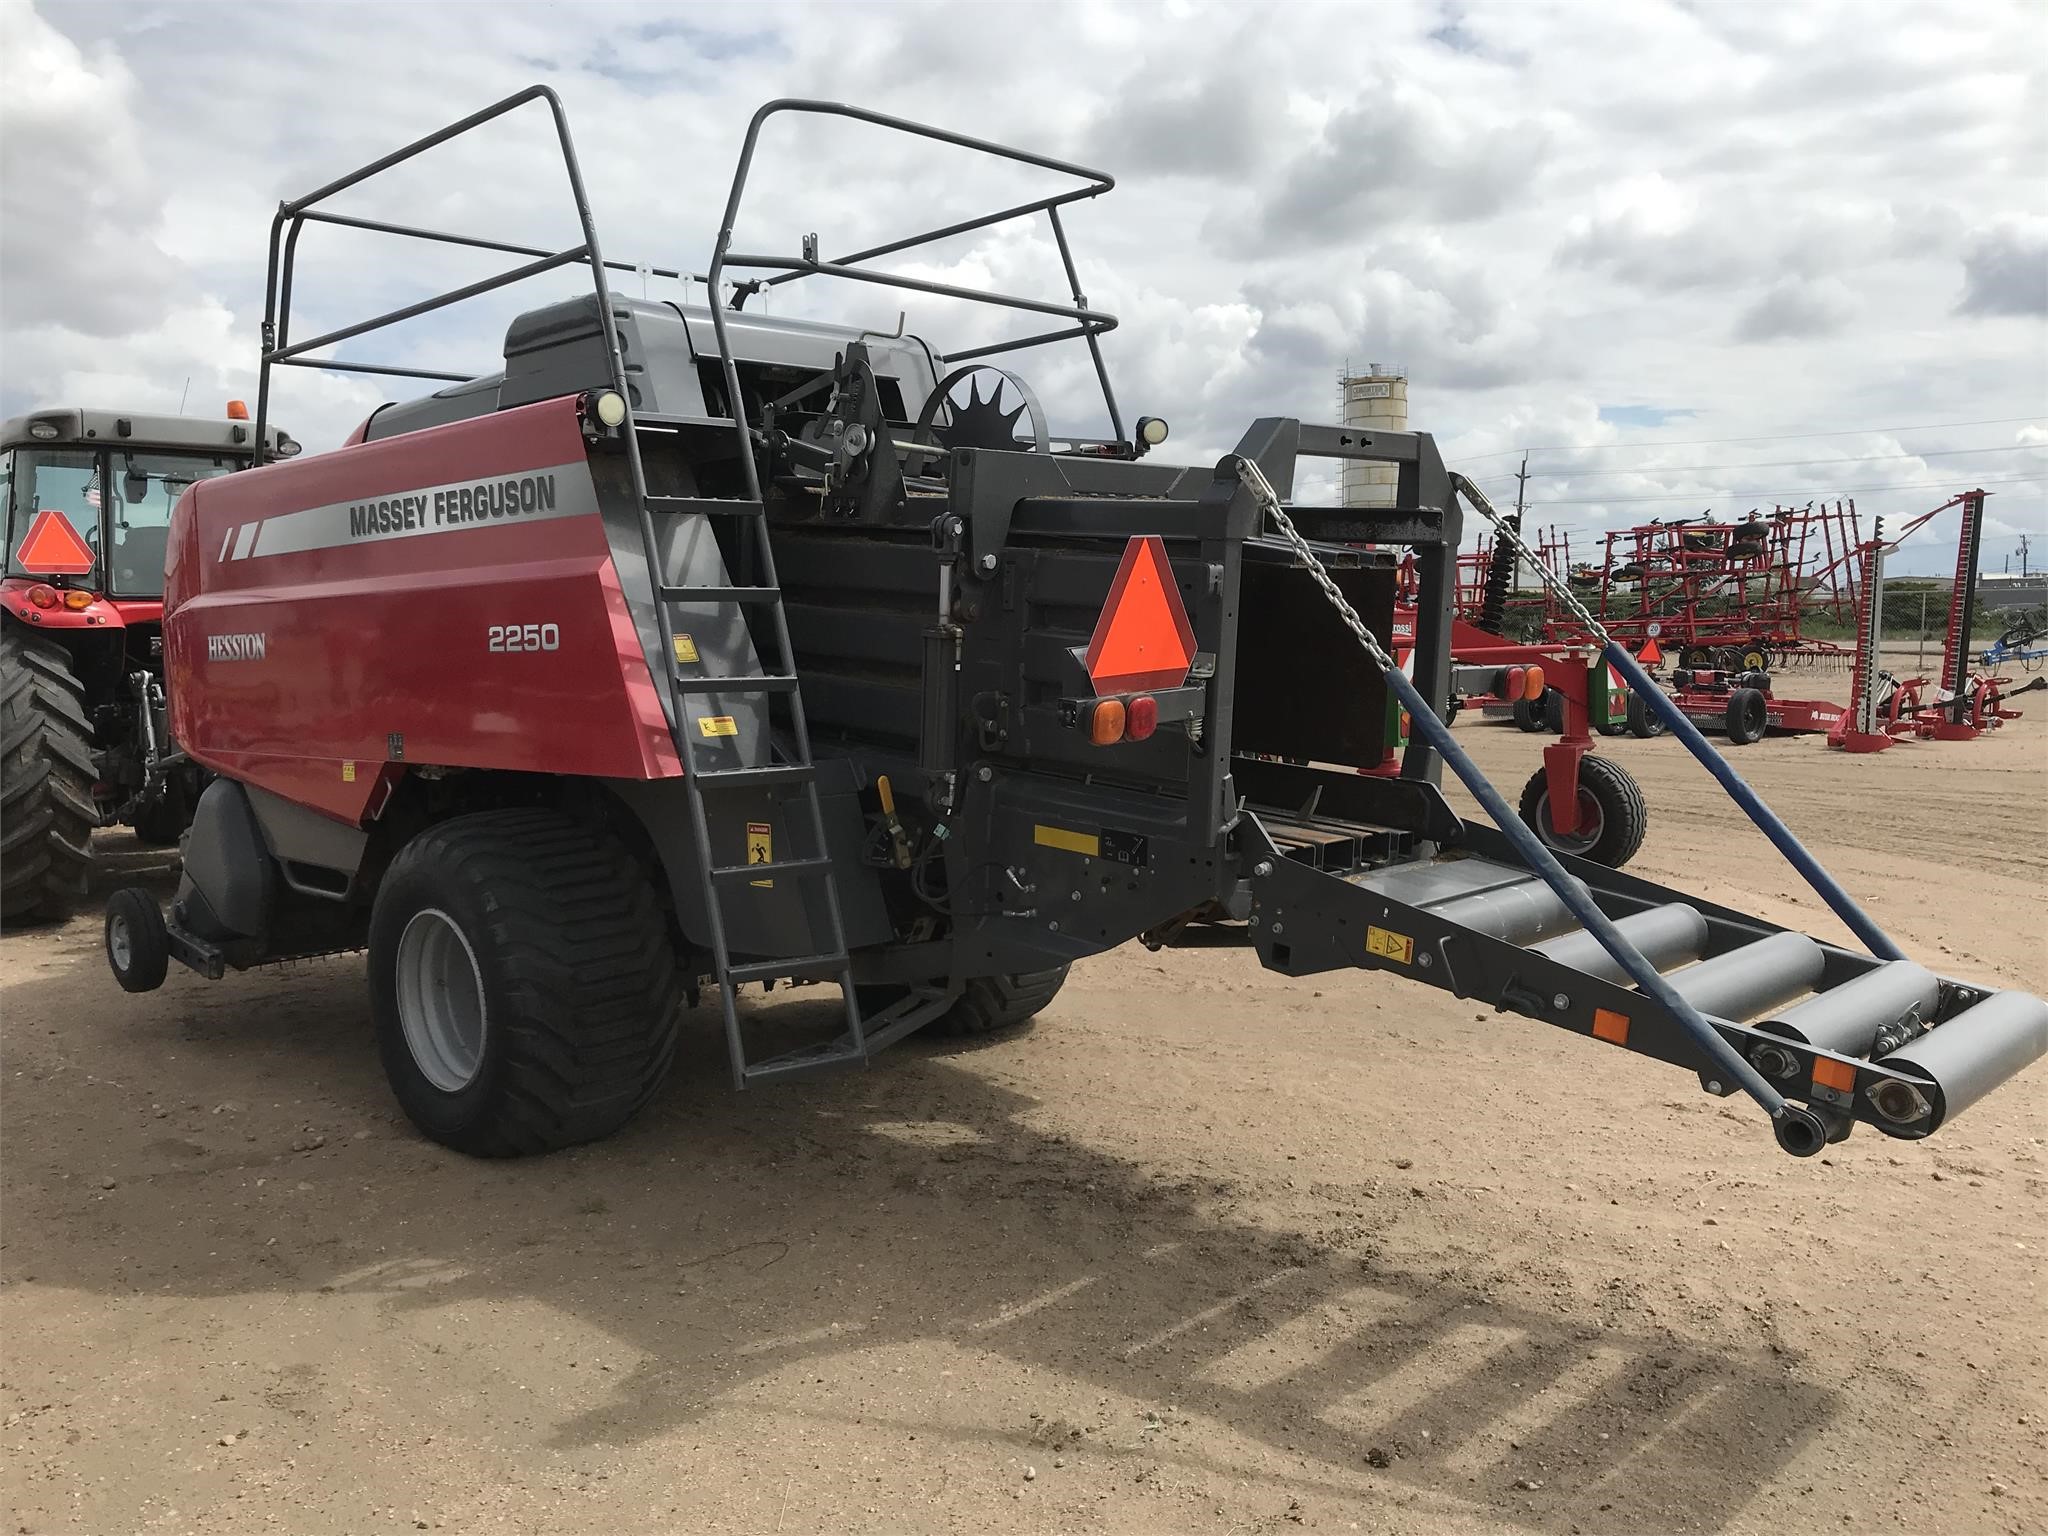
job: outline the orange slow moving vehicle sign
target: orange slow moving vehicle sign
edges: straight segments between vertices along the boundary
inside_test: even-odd
[[[1182,685],[1196,654],[1194,634],[1160,536],[1133,536],[1128,542],[1085,655],[1085,665],[1098,696]]]
[[[91,571],[95,563],[93,552],[59,510],[47,508],[39,513],[16,552],[16,564],[25,573],[40,575],[82,575]]]

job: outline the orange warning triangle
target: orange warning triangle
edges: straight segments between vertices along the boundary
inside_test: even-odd
[[[1637,658],[1640,663],[1646,667],[1654,667],[1660,664],[1662,659],[1662,653],[1655,639],[1651,637],[1644,645]]]
[[[1101,615],[1085,654],[1085,664],[1098,695],[1180,686],[1196,654],[1194,634],[1159,536],[1134,536],[1128,542]]]
[[[39,513],[16,552],[16,564],[29,574],[80,575],[90,572],[96,564],[94,554],[63,514],[55,509],[44,509]]]

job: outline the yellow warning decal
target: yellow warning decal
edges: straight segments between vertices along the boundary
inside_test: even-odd
[[[1375,926],[1368,926],[1366,944],[1367,953],[1404,964],[1412,964],[1414,943],[1411,936],[1403,935]]]
[[[707,738],[726,737],[737,737],[737,727],[734,717],[727,715],[698,717],[697,722],[701,735]]]
[[[356,781],[356,763],[352,760],[344,760],[341,764],[341,778],[343,782],[352,783]]]
[[[677,663],[695,663],[699,661],[699,654],[693,637],[685,632],[673,635],[673,644],[674,658]]]
[[[1036,844],[1093,857],[1100,857],[1100,838],[1096,835],[1043,824],[1035,824],[1034,829],[1034,840]]]
[[[746,829],[746,864],[751,865],[765,865],[773,862],[772,843],[773,831],[772,824],[761,822],[748,822]],[[752,886],[758,888],[773,888],[774,882],[771,878],[748,882]]]

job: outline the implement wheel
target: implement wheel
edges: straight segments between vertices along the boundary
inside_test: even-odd
[[[98,776],[90,748],[92,733],[83,705],[84,691],[65,648],[10,621],[0,627],[0,921],[11,927],[24,922],[57,920],[67,916],[85,891],[94,858],[91,836],[100,819],[91,791]]]
[[[1667,728],[1664,719],[1652,709],[1644,698],[1632,692],[1629,697],[1627,727],[1631,734],[1640,739],[1651,739],[1665,734]]]
[[[1765,695],[1756,688],[1737,688],[1729,697],[1724,724],[1729,741],[1737,745],[1754,743],[1764,735],[1768,727],[1768,711]]]
[[[1588,753],[1579,761],[1578,784],[1579,814],[1577,829],[1569,836],[1557,833],[1551,821],[1547,770],[1539,768],[1524,786],[1519,807],[1521,817],[1550,849],[1618,869],[1639,850],[1647,828],[1647,807],[1637,782],[1621,765],[1608,758]]]
[[[674,1057],[681,986],[668,934],[647,875],[611,833],[547,810],[511,810],[465,815],[432,827],[399,851],[377,892],[368,939],[371,999],[385,1071],[401,1107],[425,1135],[463,1153],[492,1157],[540,1153],[608,1136],[627,1122],[661,1087]]]

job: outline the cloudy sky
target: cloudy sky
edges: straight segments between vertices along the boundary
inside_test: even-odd
[[[1120,186],[1069,221],[1088,296],[1124,322],[1105,343],[1124,407],[1172,420],[1175,457],[1213,458],[1259,413],[1333,420],[1340,369],[1389,362],[1409,371],[1412,420],[1499,497],[1526,447],[1537,518],[1592,535],[1625,522],[1845,496],[1895,522],[1974,484],[1992,491],[1986,567],[2001,569],[2023,532],[2048,565],[2048,8],[2032,0],[1887,5],[1880,0],[1579,0],[1351,5],[865,4],[122,4],[0,2],[0,413],[58,401],[166,409],[252,395],[269,216],[277,203],[529,82],[553,84],[570,111],[607,255],[701,271],[749,112],[782,94],[852,101],[1102,167]],[[996,175],[956,152],[786,126],[772,129],[738,237],[741,246],[793,252],[806,231],[838,251],[1015,202],[1050,183]],[[545,246],[573,243],[573,212],[538,116],[338,205]],[[304,336],[484,274],[488,261],[328,231],[306,239],[297,334]],[[349,356],[481,372],[494,367],[508,314],[567,291],[559,277],[343,350]],[[1058,258],[1042,225],[952,241],[905,269],[1057,298]],[[277,415],[312,448],[332,446],[384,392],[362,378],[286,373]],[[887,291],[798,287],[774,305],[892,328],[904,301]],[[1101,430],[1077,355],[1029,363],[1061,428]],[[913,303],[909,319],[942,351],[987,333],[985,317]],[[1893,568],[1944,569],[1954,533],[1946,520]]]

